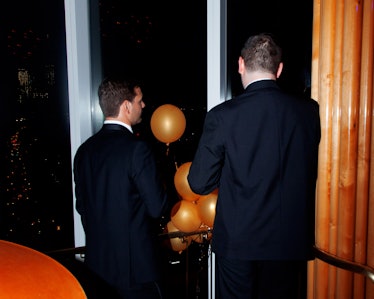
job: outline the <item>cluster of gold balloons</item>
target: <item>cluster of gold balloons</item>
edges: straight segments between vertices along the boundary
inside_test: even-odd
[[[178,237],[170,238],[170,243],[171,247],[174,251],[181,252],[186,249],[194,241],[200,243],[207,239],[210,239],[212,235],[211,229],[212,229],[215,216],[215,211],[218,193],[218,189],[207,195],[200,195],[193,192],[190,187],[187,178],[191,164],[191,162],[187,162],[178,167],[174,177],[174,185],[181,199],[174,205],[171,211],[171,219],[167,224],[165,230],[169,233],[182,233],[184,237]],[[165,104],[158,107],[153,113],[151,119],[151,129],[154,136],[160,141],[168,145],[177,140],[183,135],[186,125],[186,119],[182,111],[176,106],[169,104]]]
[[[181,198],[173,207],[171,211],[171,219],[168,224],[173,232],[178,231],[186,233],[186,237],[180,238],[175,238],[171,242],[172,250],[180,252],[184,250],[191,244],[191,241],[202,243],[206,239],[210,239],[212,234],[211,230],[212,230],[214,222],[218,193],[218,189],[215,190],[207,195],[199,195],[193,192],[189,186],[187,178],[191,164],[191,162],[186,162],[179,167],[176,172],[174,178],[174,183],[178,193]]]

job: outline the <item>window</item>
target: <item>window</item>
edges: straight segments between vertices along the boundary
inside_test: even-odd
[[[180,164],[192,159],[206,111],[207,56],[206,1],[195,0],[191,1],[163,2],[157,2],[146,0],[132,1],[111,0],[113,1],[100,1],[101,56],[102,60],[103,76],[119,74],[138,79],[143,85],[144,100],[146,104],[142,124],[138,127],[150,138],[154,138],[150,131],[150,119],[153,112],[157,107],[163,104],[172,104],[181,108],[185,115],[187,122],[185,132],[180,140],[170,145],[174,151],[176,162]]]
[[[15,1],[7,3],[7,9],[1,10],[1,53],[2,57],[1,88],[1,106],[2,116],[1,120],[2,132],[0,139],[0,182],[1,238],[19,243],[41,250],[47,250],[70,247],[74,245],[73,228],[73,205],[71,187],[71,166],[66,64],[65,30],[63,1],[43,1],[36,4],[26,1]]]
[[[267,32],[273,34],[281,44],[283,49],[284,67],[282,74],[278,81],[283,88],[293,93],[301,93],[306,92],[310,86],[311,65],[313,0],[303,1],[283,1],[279,0],[265,1],[233,1],[227,0],[227,30],[228,34],[227,51],[227,63],[229,83],[233,96],[242,92],[242,88],[240,78],[237,71],[238,65],[237,63],[241,48],[248,37],[251,35],[263,32]]]

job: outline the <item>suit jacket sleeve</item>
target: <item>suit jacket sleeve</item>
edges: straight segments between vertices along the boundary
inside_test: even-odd
[[[219,182],[224,159],[224,146],[222,142],[220,125],[221,121],[218,113],[214,113],[212,109],[207,115],[204,124],[203,132],[199,142],[199,145],[189,171],[188,178],[187,178],[192,191],[198,194],[209,194],[215,189],[219,187]]]
[[[167,208],[167,198],[165,190],[161,180],[160,173],[157,168],[156,160],[154,154],[149,146],[144,142],[138,142],[137,148],[134,152],[135,154],[133,158],[134,172],[133,176],[135,184],[139,193],[145,204],[148,215],[154,218],[161,217]]]

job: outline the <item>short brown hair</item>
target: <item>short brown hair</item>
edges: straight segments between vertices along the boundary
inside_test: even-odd
[[[279,65],[282,60],[282,50],[273,37],[270,34],[262,33],[260,34],[249,37],[241,51],[241,55],[244,60],[245,65],[247,70],[252,71],[262,71],[269,72],[276,75]]]
[[[113,78],[107,78],[103,80],[98,89],[99,104],[103,113],[105,117],[114,117],[118,116],[120,107],[122,103],[126,100],[132,102],[136,95],[134,90],[137,85],[136,84],[125,79]]]

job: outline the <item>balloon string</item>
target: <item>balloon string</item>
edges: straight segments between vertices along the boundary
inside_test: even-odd
[[[167,146],[166,151],[166,157],[168,157],[170,153],[170,143],[166,143],[166,148]],[[176,159],[175,161],[175,157],[174,155],[173,160],[175,167],[175,169],[178,170],[178,165]]]

